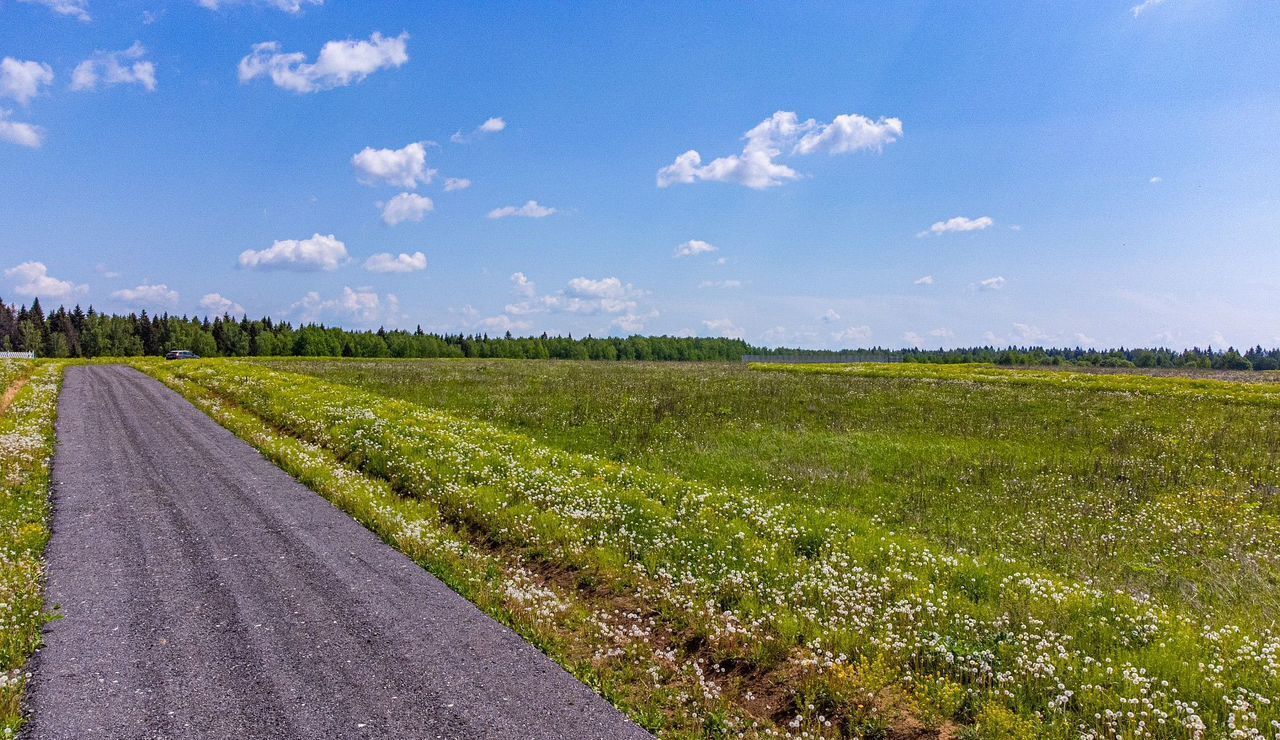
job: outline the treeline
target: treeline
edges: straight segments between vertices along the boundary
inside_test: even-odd
[[[8,306],[0,299],[0,351],[32,351],[43,357],[112,357],[160,355],[174,349],[187,349],[201,356],[297,356],[433,358],[446,357],[537,359],[696,361],[736,361],[752,349],[743,341],[734,339],[669,337],[581,338],[551,336],[523,337],[452,334],[444,335],[397,330],[353,331],[313,324],[296,327],[287,322],[230,317],[149,316],[146,311],[125,316],[104,314],[77,306],[70,310],[60,307],[46,316],[37,298],[28,306]]]
[[[930,350],[873,348],[836,351],[754,347],[739,339],[655,336],[581,338],[550,336],[525,337],[427,333],[401,330],[354,331],[314,324],[297,326],[264,318],[150,316],[145,312],[122,316],[61,307],[46,315],[37,298],[28,306],[10,306],[0,299],[0,351],[32,351],[42,357],[85,357],[161,355],[173,349],[186,349],[202,356],[298,356],[432,358],[444,357],[538,359],[685,361],[740,361],[744,355],[796,355],[840,361],[889,361],[939,363],[983,362],[1004,365],[1086,365],[1106,367],[1182,368],[1280,370],[1280,349],[1193,348],[1186,350],[1123,348],[1107,350],[1031,347],[980,347]]]
[[[878,348],[830,351],[781,348],[755,351],[751,353],[776,356],[799,355],[810,357],[828,357],[833,361],[881,361],[949,364],[956,363],[989,363],[1012,366],[1070,365],[1103,367],[1184,368],[1246,370],[1280,370],[1280,349],[1268,349],[1258,346],[1242,352],[1232,347],[1220,349],[1198,347],[1180,351],[1163,348],[1121,348],[1106,350],[1075,348],[1016,347],[1002,348],[983,346],[942,350],[912,349],[894,350]]]

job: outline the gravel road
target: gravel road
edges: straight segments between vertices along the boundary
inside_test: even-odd
[[[122,366],[70,367],[59,406],[58,445],[53,468],[53,535],[48,550],[47,604],[59,604],[64,618],[48,625],[28,693],[30,738],[471,738],[475,737],[618,738],[649,736],[538,651],[272,464],[157,381]]]

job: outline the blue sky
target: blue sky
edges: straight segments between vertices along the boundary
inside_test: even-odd
[[[692,4],[376,4],[325,0],[0,0],[0,294],[7,302],[91,303],[103,309],[187,313],[228,310],[359,327],[396,326],[471,332],[730,335],[761,344],[815,347],[997,344],[1126,345],[1280,345],[1280,3],[1186,0],[1071,3]]]

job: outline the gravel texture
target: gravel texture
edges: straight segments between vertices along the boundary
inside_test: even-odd
[[[28,697],[30,738],[402,738],[473,737],[620,738],[649,736],[553,662],[268,461],[160,383],[122,365],[69,367],[60,403],[53,477],[53,535],[48,550],[47,605],[64,616],[46,627],[44,646],[35,659]]]

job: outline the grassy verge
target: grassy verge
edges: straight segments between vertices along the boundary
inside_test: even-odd
[[[21,725],[21,702],[28,674],[23,671],[27,660],[39,645],[41,629],[45,621],[42,598],[43,574],[42,555],[49,536],[49,469],[55,441],[56,404],[63,369],[61,365],[28,363],[28,367],[10,376],[10,382],[26,380],[0,418],[0,670],[0,724],[6,736],[13,736]]]
[[[364,474],[417,516],[403,527],[447,525],[470,550],[497,559],[509,589],[513,575],[524,573],[525,618],[545,627],[533,639],[651,728],[674,734],[728,731],[871,735],[962,725],[976,735],[1197,737],[1238,731],[1269,736],[1280,727],[1276,706],[1280,639],[1268,629],[1250,630],[1172,610],[1157,601],[1054,576],[1008,558],[946,553],[911,535],[891,532],[853,512],[722,486],[711,486],[551,448],[483,423],[300,376],[230,361],[145,368],[192,394],[212,394],[210,403],[231,403]],[[615,656],[601,639],[620,627],[591,627],[577,640],[548,613],[628,615],[635,638]],[[629,676],[611,660],[640,668]]]

